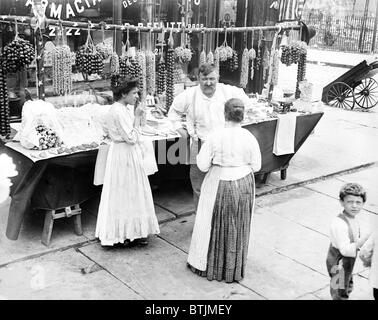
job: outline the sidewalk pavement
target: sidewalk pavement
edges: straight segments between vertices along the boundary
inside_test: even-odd
[[[329,242],[327,234],[330,220],[341,211],[337,198],[339,187],[346,182],[360,182],[368,191],[368,202],[360,215],[362,228],[366,229],[377,222],[378,200],[375,196],[378,192],[378,150],[375,146],[378,139],[378,114],[373,108],[367,112],[342,110],[325,106],[323,117],[314,131],[291,161],[286,180],[280,180],[280,173],[273,173],[267,184],[257,189],[256,209],[253,219],[249,254],[245,278],[239,283],[227,284],[223,282],[209,281],[194,274],[186,268],[186,262],[194,220],[190,185],[168,187],[154,192],[155,207],[160,224],[161,231],[160,235],[152,237],[147,247],[103,249],[94,236],[99,196],[83,204],[82,222],[84,231],[82,236],[74,235],[72,219],[60,219],[55,222],[50,248],[40,243],[44,217],[38,215],[30,215],[25,218],[18,241],[10,241],[4,236],[10,200],[0,205],[0,299],[197,299],[329,299],[329,279],[324,265]],[[351,299],[372,299],[372,291],[368,283],[368,272],[358,259],[355,269],[355,288]],[[308,64],[308,76],[315,84],[318,93],[321,86],[344,68]],[[280,84],[294,85],[290,69],[280,69]]]
[[[309,63],[322,64],[335,67],[351,68],[358,64],[362,61],[367,59],[371,59],[373,57],[378,55],[374,54],[367,54],[346,52],[342,52],[327,50],[322,50],[309,47],[307,53],[307,60]]]

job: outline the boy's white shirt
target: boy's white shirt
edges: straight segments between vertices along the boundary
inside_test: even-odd
[[[359,227],[360,225],[357,217],[351,218],[345,216],[348,220],[350,224],[352,230],[353,236],[356,242],[351,243],[349,236],[348,226],[345,221],[338,217],[336,217],[332,220],[330,228],[330,240],[332,245],[339,250],[342,255],[346,257],[356,257],[357,251],[357,241],[363,237],[359,237]]]

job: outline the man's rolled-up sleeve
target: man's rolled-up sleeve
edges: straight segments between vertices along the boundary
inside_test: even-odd
[[[188,90],[181,93],[177,96],[175,97],[171,106],[168,113],[168,118],[173,124],[174,129],[176,130],[183,127],[182,126],[181,119],[183,115],[187,113],[189,106],[190,101],[189,96],[190,92]]]

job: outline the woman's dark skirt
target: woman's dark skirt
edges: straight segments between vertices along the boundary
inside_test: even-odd
[[[220,181],[215,202],[211,226],[211,235],[207,259],[207,267],[206,271],[201,271],[188,264],[192,271],[210,280],[215,280],[228,282],[239,281],[244,277],[245,268],[247,259],[251,220],[252,215],[255,189],[254,187],[255,181],[252,173],[247,176],[238,180],[232,181]]]

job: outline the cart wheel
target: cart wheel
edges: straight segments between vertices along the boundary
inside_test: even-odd
[[[345,83],[341,82],[335,82],[330,88],[327,93],[326,100],[327,104],[331,106],[340,108],[349,109],[353,109],[355,103],[355,99],[354,95],[353,90],[350,86]]]
[[[367,109],[373,108],[378,102],[376,98],[378,94],[378,85],[377,81],[372,78],[365,78],[361,80],[361,83],[356,86],[354,90],[355,97],[357,105],[362,108]]]

